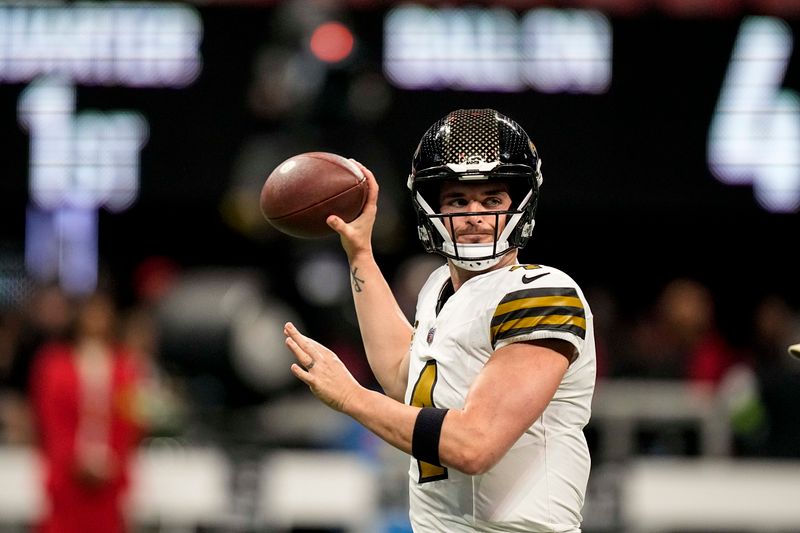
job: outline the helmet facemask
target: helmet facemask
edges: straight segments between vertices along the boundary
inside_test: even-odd
[[[473,271],[482,271],[497,265],[504,255],[516,249],[524,247],[533,230],[538,185],[533,177],[516,175],[515,177],[490,175],[483,176],[471,175],[468,179],[456,177],[450,178],[466,183],[484,183],[494,181],[502,181],[508,184],[508,191],[512,201],[511,209],[473,212],[468,211],[447,213],[440,213],[438,198],[440,186],[448,179],[430,181],[418,187],[411,186],[414,205],[417,213],[419,237],[428,252],[435,252],[448,258],[457,266],[463,269]],[[453,241],[454,227],[454,218],[466,216],[479,216],[483,218],[494,218],[492,242],[483,243],[458,243]],[[501,231],[501,221],[506,221]]]
[[[525,246],[532,232],[539,188],[542,182],[541,163],[535,148],[522,128],[512,120],[491,109],[456,110],[434,124],[424,135],[415,153],[408,182],[418,219],[418,234],[426,250],[445,256],[460,268],[473,271],[483,271],[499,263],[503,255]],[[501,211],[462,212],[442,214],[440,210],[439,193],[442,183],[453,180],[463,183],[490,183],[498,180],[508,185],[508,191],[512,201],[510,209]],[[469,216],[494,217],[494,240],[490,243],[454,243],[451,236],[455,216]],[[505,217],[506,225],[499,231],[501,217]]]

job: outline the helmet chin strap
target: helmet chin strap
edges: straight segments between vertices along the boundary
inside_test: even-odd
[[[470,261],[449,259],[453,264],[459,268],[470,271],[477,272],[483,271],[493,267],[500,262],[501,257],[494,257],[496,258],[478,261]]]
[[[449,240],[442,245],[443,250],[450,255],[450,260],[456,266],[465,270],[474,271],[482,271],[497,265],[500,261],[504,252],[509,248],[507,240],[498,244],[495,250],[494,243],[454,244]]]

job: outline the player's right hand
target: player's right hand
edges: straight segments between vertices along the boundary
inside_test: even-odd
[[[368,188],[367,199],[360,215],[350,223],[346,223],[339,217],[335,215],[330,215],[326,221],[329,226],[339,234],[341,243],[351,263],[360,255],[366,254],[371,256],[372,252],[371,241],[372,231],[376,217],[379,186],[372,172],[366,167],[357,161],[351,159],[361,170],[366,177]]]

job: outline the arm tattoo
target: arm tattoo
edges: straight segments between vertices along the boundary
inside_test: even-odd
[[[351,275],[353,286],[353,290],[356,292],[361,292],[362,290],[361,284],[365,283],[365,281],[357,276],[358,267],[354,267],[351,273]]]

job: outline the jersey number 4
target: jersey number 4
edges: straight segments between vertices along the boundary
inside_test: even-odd
[[[413,389],[410,404],[419,407],[436,407],[433,401],[433,391],[437,381],[438,375],[437,362],[434,360],[429,360],[423,368]],[[422,461],[417,461],[419,470],[419,484],[448,478],[447,468]]]

